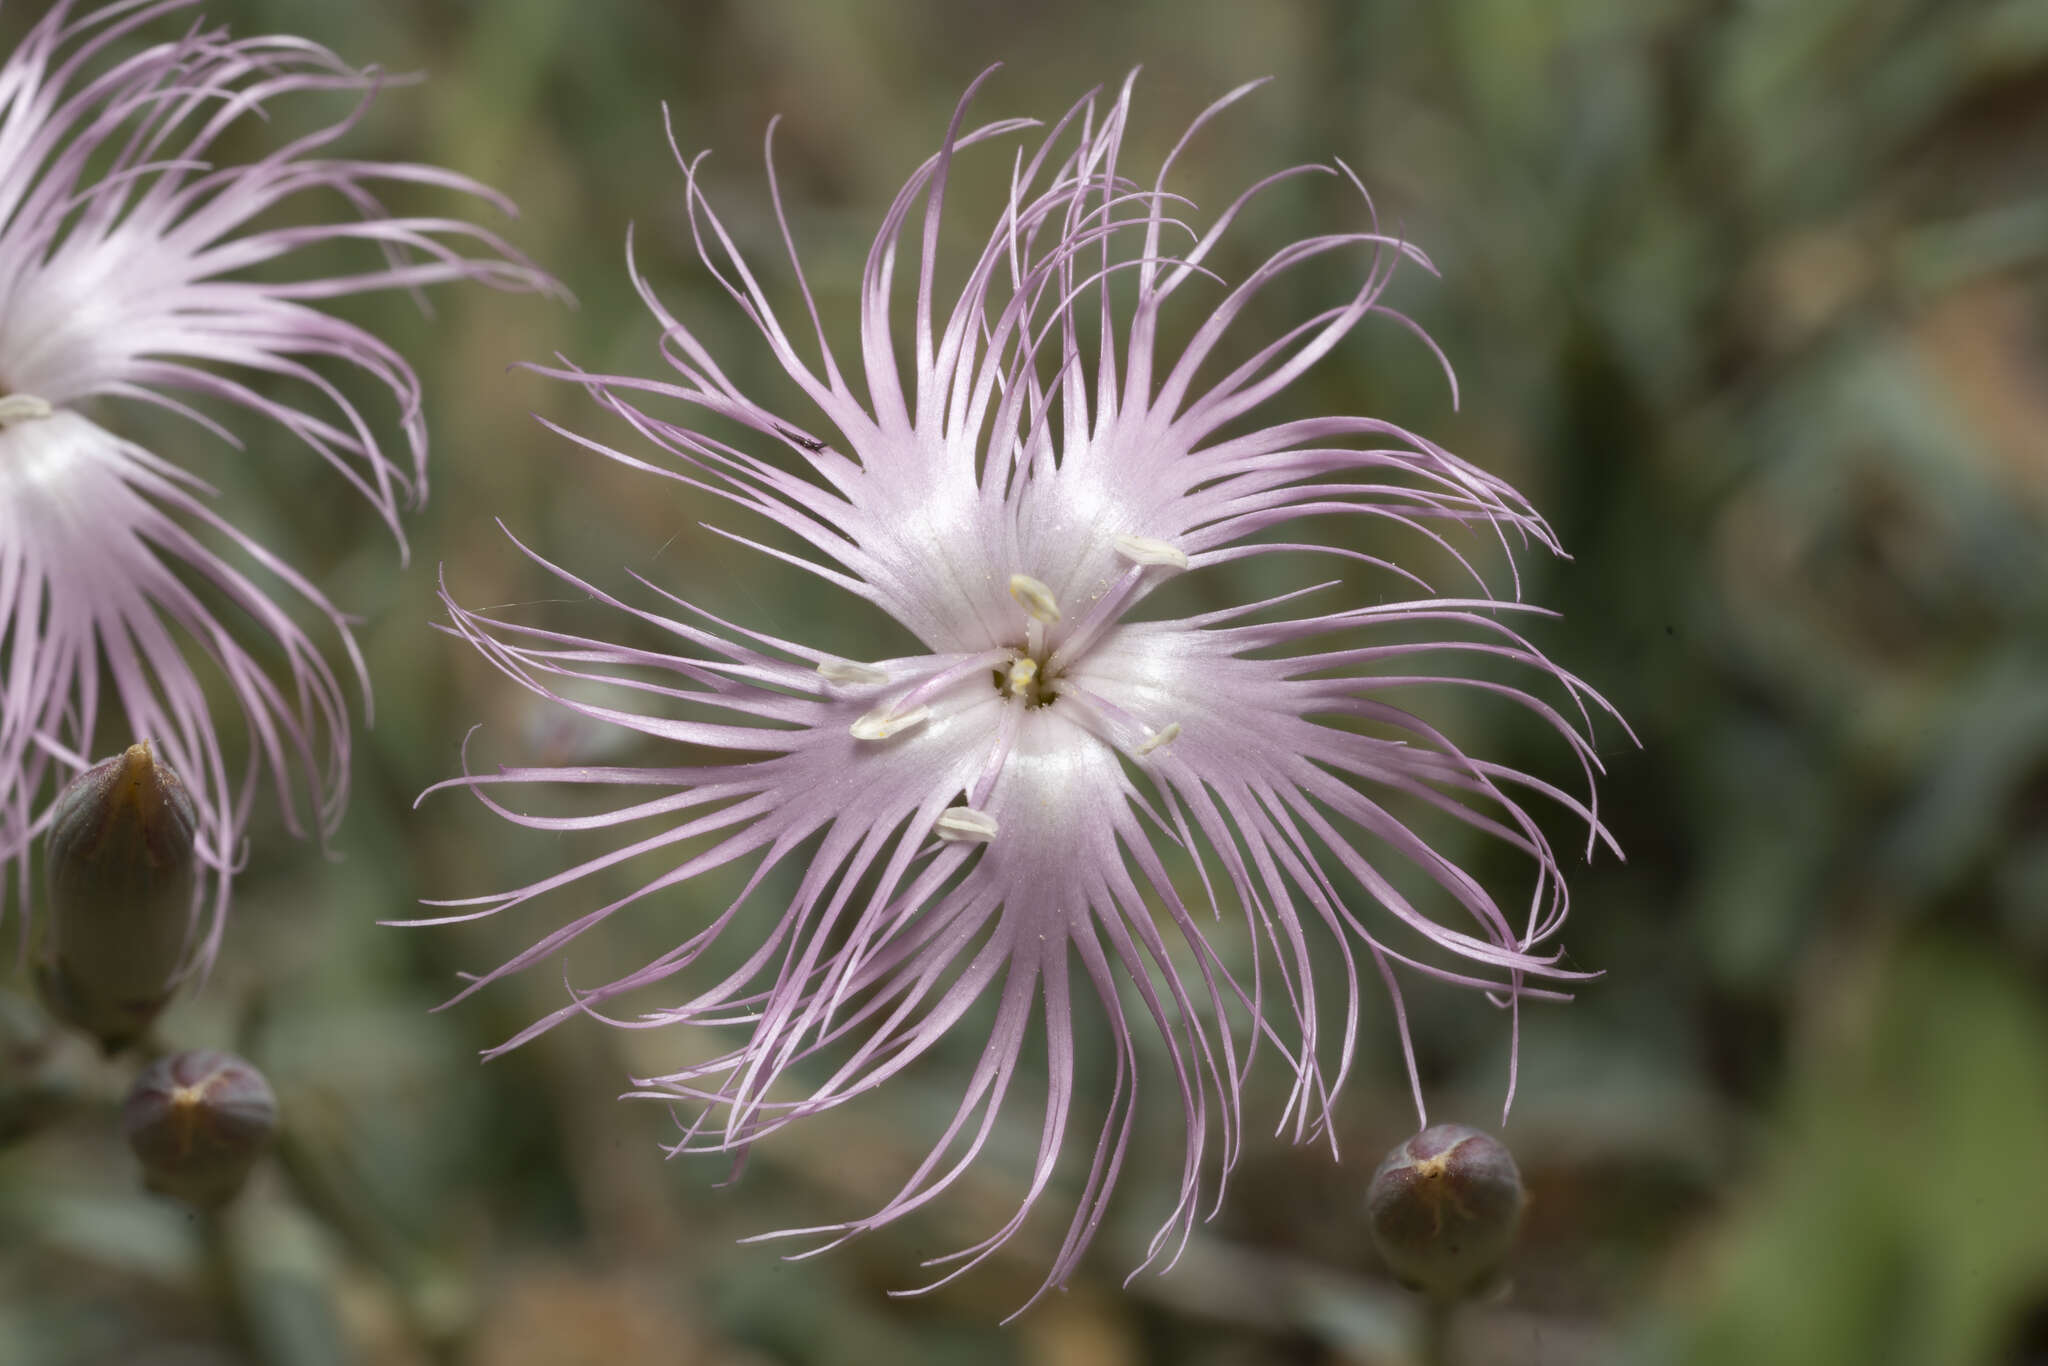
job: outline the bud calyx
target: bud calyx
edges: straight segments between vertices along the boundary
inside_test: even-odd
[[[178,775],[158,762],[147,740],[78,774],[57,796],[46,842],[47,939],[37,980],[46,1004],[57,1015],[98,1038],[110,1053],[138,1039],[172,996],[189,956],[198,913],[197,812]]]

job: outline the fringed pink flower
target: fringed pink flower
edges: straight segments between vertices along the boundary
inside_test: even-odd
[[[323,299],[466,279],[513,291],[556,287],[495,233],[454,218],[390,216],[376,197],[380,181],[426,185],[512,207],[469,178],[431,167],[321,157],[356,122],[383,80],[295,37],[242,38],[192,24],[150,44],[145,33],[200,0],[121,0],[84,13],[59,0],[0,68],[0,909],[12,882],[27,901],[27,859],[55,775],[84,764],[100,741],[146,738],[183,778],[197,809],[200,859],[217,875],[192,937],[195,965],[209,960],[219,936],[228,880],[260,781],[267,775],[294,830],[331,831],[347,799],[350,701],[336,670],[282,599],[294,600],[330,628],[367,698],[363,661],[342,615],[314,584],[213,509],[212,492],[167,451],[150,451],[120,434],[128,403],[149,402],[194,420],[198,439],[242,441],[182,394],[264,417],[335,470],[398,532],[401,509],[424,496],[426,440],[417,381],[406,361],[371,333],[320,311]],[[337,122],[250,162],[216,161],[226,142],[287,97],[334,92],[354,108]],[[389,451],[322,362],[360,369],[396,399],[406,450]],[[283,278],[304,249],[360,241],[371,267],[357,274]],[[237,704],[248,735],[244,762],[222,743],[213,685]],[[342,210],[341,220],[260,224],[286,202]],[[105,701],[119,707],[120,724],[96,739]],[[266,435],[262,459],[286,453]]]
[[[994,1025],[953,1117],[915,1172],[874,1215],[791,1231],[827,1247],[911,1213],[958,1182],[1010,1107],[1030,1106],[1038,1145],[1017,1211],[980,1242],[934,1261],[945,1281],[994,1254],[1045,1197],[1076,1126],[1077,1054],[1113,1058],[1116,1078],[1045,1285],[1064,1283],[1097,1230],[1130,1148],[1141,1052],[1164,1052],[1185,1127],[1176,1201],[1143,1262],[1171,1264],[1215,1176],[1238,1157],[1245,1072],[1269,1048],[1293,1077],[1282,1128],[1299,1142],[1325,1133],[1361,1033],[1361,957],[1386,988],[1405,1050],[1404,976],[1471,986],[1510,1007],[1573,977],[1550,944],[1566,913],[1559,859],[1517,790],[1553,799],[1605,840],[1593,807],[1536,778],[1472,756],[1395,698],[1465,687],[1519,703],[1558,732],[1593,782],[1587,687],[1548,660],[1509,623],[1535,609],[1489,596],[1444,596],[1380,553],[1384,531],[1414,534],[1462,560],[1454,535],[1557,547],[1543,522],[1506,483],[1387,421],[1362,416],[1253,420],[1370,315],[1416,328],[1382,301],[1396,262],[1423,254],[1370,225],[1291,243],[1232,285],[1211,273],[1218,243],[1253,197],[1297,176],[1351,172],[1311,165],[1264,178],[1199,229],[1166,184],[1190,137],[1244,90],[1205,111],[1146,190],[1121,173],[1129,84],[1106,111],[1085,99],[1015,158],[1011,191],[952,302],[940,300],[934,266],[948,174],[961,150],[1022,132],[1026,121],[953,128],[888,209],[861,281],[859,382],[833,356],[785,224],[782,230],[817,350],[799,344],[683,162],[698,253],[829,428],[814,431],[741,392],[694,329],[667,312],[634,269],[674,375],[657,381],[564,370],[655,456],[562,432],[586,450],[735,503],[801,539],[812,556],[765,547],[896,619],[920,644],[899,658],[848,660],[713,617],[679,597],[637,607],[551,565],[563,582],[673,643],[660,650],[559,633],[447,602],[456,630],[533,694],[670,750],[665,766],[507,768],[454,780],[526,830],[620,830],[617,849],[518,890],[453,903],[456,920],[502,913],[666,850],[672,866],[628,895],[585,911],[464,991],[541,962],[630,904],[654,901],[681,926],[674,949],[619,980],[592,986],[514,1040],[687,972],[732,938],[740,965],[624,1025],[715,1025],[731,1046],[636,1088],[695,1110],[675,1149],[732,1153],[886,1083],[990,1002]],[[1141,605],[1168,580],[1278,553],[1324,553],[1379,580],[1366,600],[1332,586],[1191,616],[1143,616]],[[1233,365],[1217,363],[1221,343],[1254,299],[1296,268],[1347,252],[1364,258],[1360,286]],[[1509,906],[1414,830],[1412,813],[1435,811],[1520,850],[1531,871]],[[576,785],[628,794],[597,815],[525,815],[493,796],[499,785]],[[921,254],[906,346],[890,306],[898,249],[915,214]],[[723,908],[691,905],[695,880],[729,866],[745,869],[743,892]],[[1529,670],[1562,700],[1453,671],[1460,660]],[[1206,294],[1177,355],[1160,345],[1169,300]],[[1356,517],[1362,546],[1290,539],[1296,521],[1325,529]],[[658,401],[724,420],[750,447],[649,408]],[[1107,1018],[1107,1038],[1081,1038],[1089,995]]]

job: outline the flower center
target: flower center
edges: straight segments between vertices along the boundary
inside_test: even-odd
[[[1049,587],[1034,577],[1020,573],[1010,576],[1009,593],[1025,611],[1027,618],[1025,641],[1016,650],[1008,664],[995,670],[995,685],[999,691],[1032,707],[1046,706],[1056,699],[1055,676],[1048,668],[1046,628],[1059,622],[1063,617],[1057,600]]]
[[[1168,542],[1119,534],[1111,540],[1116,551],[1129,565],[1109,589],[1093,599],[1055,645],[1048,631],[1065,619],[1054,591],[1043,581],[1020,571],[1009,576],[1008,591],[1025,616],[1022,641],[956,658],[927,672],[913,672],[908,677],[874,665],[827,657],[815,664],[818,673],[834,684],[862,689],[909,682],[911,686],[860,715],[849,726],[854,738],[877,743],[924,724],[933,714],[932,701],[978,676],[989,677],[999,697],[1031,709],[1049,707],[1066,691],[1123,737],[1112,741],[1140,758],[1171,742],[1181,731],[1178,722],[1158,724],[1130,715],[1074,681],[1068,672],[1118,619],[1147,575],[1162,569],[1172,573],[1189,567],[1189,556]],[[953,834],[950,838],[985,838],[977,831]]]
[[[1058,697],[1052,679],[1044,674],[1039,660],[1020,651],[1007,667],[1000,667],[994,671],[995,686],[999,692],[1022,701],[1026,706],[1037,707],[1049,705]]]

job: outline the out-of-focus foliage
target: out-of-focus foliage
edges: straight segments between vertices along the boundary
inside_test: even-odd
[[[2042,1210],[2048,1210],[2048,1165],[2040,1161],[2040,1137],[2048,1131],[2048,1007],[2018,976],[1978,955],[1919,947],[1864,966],[1867,975],[1792,1060],[1790,1095],[1772,1148],[1711,1238],[1709,1289],[1699,1314],[1669,1329],[1684,1346],[1676,1360],[1801,1364],[1816,1361],[1964,1362],[1994,1360],[2012,1332],[2012,1306],[2040,1293]]]
[[[291,29],[428,83],[390,90],[356,135],[355,152],[445,162],[506,189],[525,209],[515,239],[579,294],[579,310],[476,292],[358,307],[421,364],[436,455],[434,496],[401,572],[369,515],[291,450],[222,454],[205,434],[155,417],[259,539],[285,545],[365,627],[377,697],[338,854],[264,837],[214,979],[163,1022],[176,1047],[234,1047],[273,1079],[284,1124],[279,1150],[224,1219],[207,1223],[143,1195],[113,1118],[127,1072],[0,1004],[0,1362],[43,1363],[1077,1363],[1403,1362],[1413,1311],[1370,1254],[1361,1205],[1372,1162],[1413,1124],[1384,1021],[1371,1019],[1342,1132],[1346,1158],[1252,1141],[1224,1208],[1168,1277],[1117,1285],[1176,1174],[1142,1162],[1084,1281],[1003,1332],[991,1325],[1034,1285],[1043,1246],[930,1300],[886,1299],[917,1253],[984,1230],[944,1220],[793,1265],[737,1236],[864,1210],[930,1133],[944,1077],[764,1146],[734,1186],[708,1164],[660,1162],[665,1112],[613,1100],[628,1074],[666,1069],[682,1040],[573,1024],[486,1068],[473,1055],[565,998],[545,972],[438,1015],[461,970],[491,965],[529,937],[517,922],[424,932],[376,928],[426,897],[518,884],[562,861],[450,797],[410,808],[480,720],[479,755],[594,752],[426,626],[437,566],[480,604],[546,592],[492,521],[610,584],[632,567],[787,636],[855,631],[830,597],[763,572],[697,524],[726,514],[572,453],[526,413],[580,414],[578,394],[505,367],[559,352],[592,369],[652,372],[656,337],[623,274],[625,224],[672,307],[730,350],[743,384],[769,363],[691,253],[659,102],[686,149],[717,148],[708,172],[728,223],[769,262],[779,249],[756,154],[771,114],[797,237],[824,307],[844,317],[875,220],[978,70],[1003,59],[981,112],[1046,114],[1140,62],[1139,136],[1156,155],[1208,99],[1255,75],[1279,79],[1204,137],[1178,188],[1209,208],[1277,165],[1342,156],[1445,274],[1396,288],[1457,364],[1464,401],[1454,414],[1428,358],[1392,328],[1326,361],[1299,402],[1383,413],[1514,479],[1552,517],[1575,560],[1526,566],[1530,597],[1565,609],[1543,643],[1622,706],[1644,745],[1609,736],[1603,806],[1630,856],[1580,870],[1567,943],[1604,977],[1571,1006],[1527,1012],[1521,1096],[1506,1132],[1532,1195],[1511,1295],[1457,1325],[1461,1360],[1503,1362],[2038,1364],[2048,1353],[2048,4],[2040,0],[1506,0],[1078,3],[549,0],[220,0],[210,11],[244,31]],[[1462,995],[1412,1000],[1434,1117],[1493,1125],[1504,1078],[1503,1023]],[[576,953],[579,980],[650,957],[707,908],[675,903]],[[1239,229],[1244,260],[1342,205],[1281,197]],[[1477,710],[1463,732],[1542,771],[1557,756]],[[1023,1169],[994,1163],[976,1177],[993,1212]],[[9,42],[38,8],[15,0],[0,15]],[[1305,300],[1352,287],[1335,274],[1302,279]]]

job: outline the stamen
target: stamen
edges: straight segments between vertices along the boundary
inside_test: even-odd
[[[998,834],[998,823],[992,816],[980,810],[964,805],[947,808],[934,822],[934,833],[942,840],[949,842],[991,842]]]
[[[853,685],[873,685],[887,683],[891,676],[884,670],[872,665],[860,662],[828,658],[816,664],[816,671],[830,682]]]
[[[1040,580],[1031,576],[1019,573],[1011,575],[1008,586],[1011,596],[1037,621],[1046,625],[1056,624],[1061,620],[1062,614],[1058,603],[1050,588]]]
[[[1009,669],[1008,684],[1013,695],[1023,696],[1038,676],[1039,666],[1035,660],[1027,656],[1014,661]]]
[[[21,393],[0,396],[0,428],[27,421],[49,418],[54,410],[48,402],[33,395]]]
[[[1134,563],[1120,574],[1108,590],[1088,603],[1081,616],[1048,662],[1048,666],[1056,671],[1086,650],[1106,628],[1114,624],[1131,594],[1144,579],[1147,566],[1141,563]]]
[[[857,739],[871,741],[882,740],[922,723],[931,716],[931,707],[919,706],[899,713],[885,707],[865,714],[852,723],[849,731]]]
[[[1137,748],[1136,752],[1140,757],[1148,755],[1174,741],[1181,732],[1182,726],[1178,721],[1169,723],[1146,738]]]
[[[1119,534],[1112,538],[1113,547],[1120,555],[1140,565],[1170,567],[1177,570],[1187,570],[1190,562],[1187,554],[1171,543],[1159,539]]]

